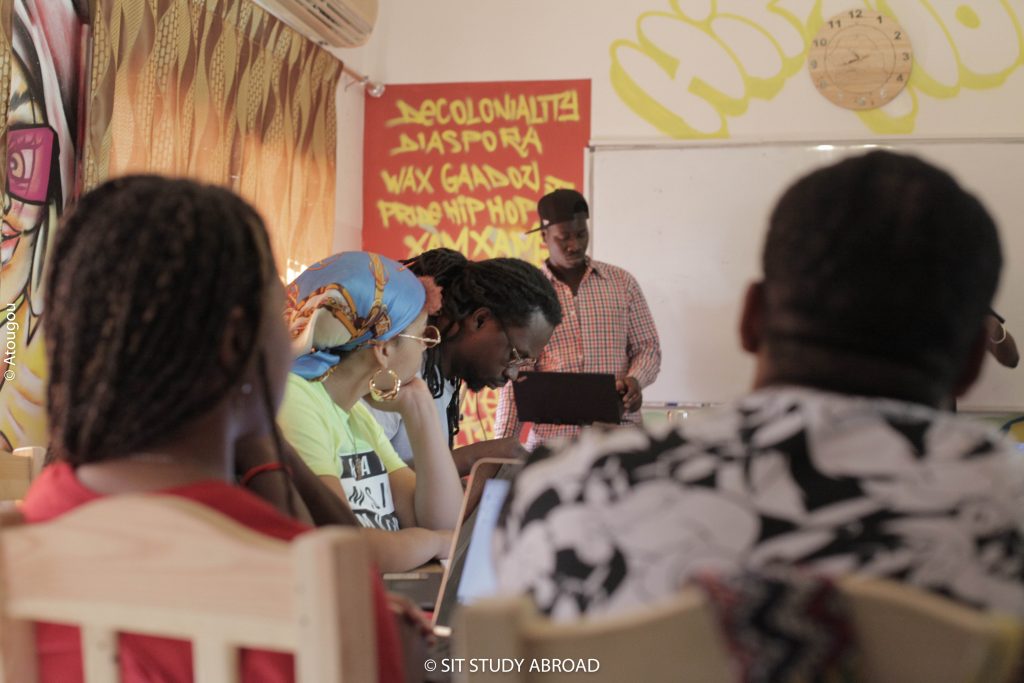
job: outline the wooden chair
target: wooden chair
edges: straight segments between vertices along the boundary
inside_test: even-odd
[[[19,500],[23,498],[32,480],[38,475],[42,468],[46,453],[46,449],[38,447],[25,447],[16,449],[12,453],[0,450],[0,501],[7,500]]]
[[[555,681],[674,683],[681,681],[707,683],[735,683],[737,678],[713,612],[699,591],[689,588],[659,607],[629,615],[556,624],[537,614],[531,603],[523,598],[496,598],[469,605],[457,613],[452,654],[467,661],[458,680],[480,683],[547,683]],[[892,581],[853,577],[840,581],[840,589],[847,598],[861,654],[861,680],[872,683],[1000,683],[1010,680],[1020,655],[1022,626],[1011,617],[981,612]],[[596,659],[600,670],[588,674],[527,671],[533,661],[567,660],[574,666]],[[495,662],[503,658],[524,660],[521,672],[470,672],[469,657]]]
[[[376,681],[377,673],[369,552],[356,530],[337,528],[313,530],[288,543],[264,536],[194,502],[163,495],[124,495],[101,499],[45,524],[17,525],[8,510],[0,516],[0,590],[0,683],[32,683],[37,680],[33,621],[80,625],[86,683],[108,683],[119,680],[116,656],[117,633],[126,632],[192,640],[195,683],[223,683],[237,680],[238,648],[295,652],[297,682],[308,683]]]

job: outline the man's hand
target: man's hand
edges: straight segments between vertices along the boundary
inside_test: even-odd
[[[642,404],[642,392],[638,381],[632,377],[628,376],[615,382],[618,393],[621,394],[626,413],[630,413],[639,410]]]

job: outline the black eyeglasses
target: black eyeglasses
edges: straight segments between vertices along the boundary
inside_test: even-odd
[[[498,323],[511,349],[510,358],[506,363],[507,368],[519,371],[528,371],[533,369],[537,363],[537,359],[522,356],[512,341],[504,324],[498,319]]]

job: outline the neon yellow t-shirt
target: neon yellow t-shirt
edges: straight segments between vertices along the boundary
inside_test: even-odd
[[[382,429],[362,402],[357,402],[349,413],[333,402],[322,383],[308,381],[294,374],[289,374],[283,403],[278,415],[278,421],[284,437],[296,450],[315,475],[338,477],[346,493],[350,506],[363,526],[397,530],[399,526],[388,476],[392,472],[407,466],[398,456]]]

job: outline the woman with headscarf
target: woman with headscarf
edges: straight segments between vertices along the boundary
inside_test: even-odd
[[[382,571],[404,571],[446,554],[461,503],[462,489],[426,383],[415,375],[422,364],[424,349],[439,343],[438,329],[427,325],[427,314],[438,308],[441,295],[431,280],[422,281],[395,261],[363,251],[338,254],[313,265],[288,286],[285,317],[299,353],[288,378],[286,394],[278,419],[285,438],[326,486],[349,505],[364,528]],[[415,472],[402,462],[361,399],[368,395],[403,417],[414,453]]]

